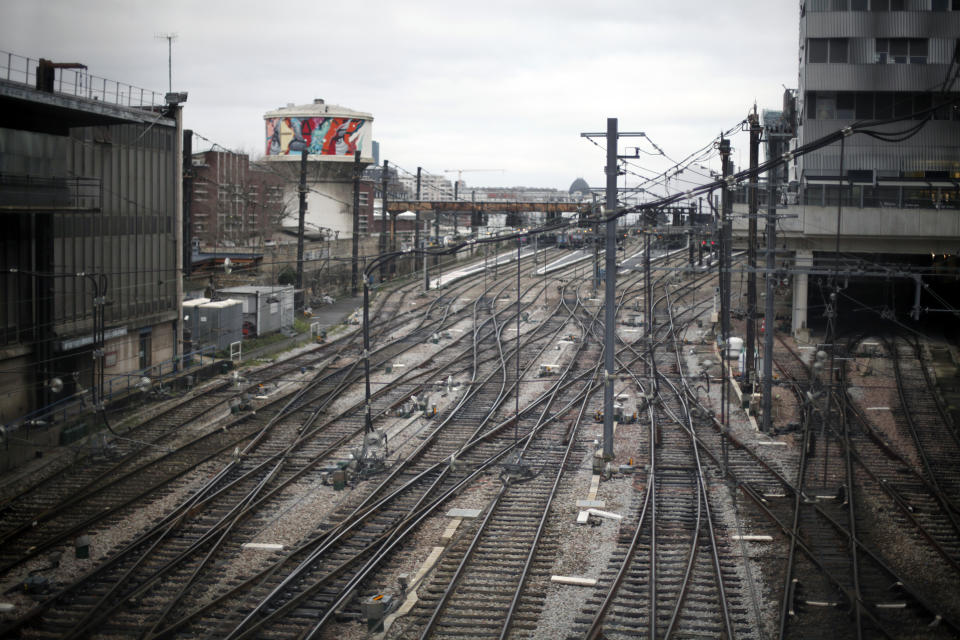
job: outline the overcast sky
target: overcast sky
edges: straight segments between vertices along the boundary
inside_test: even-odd
[[[605,129],[607,117],[618,117],[621,131],[642,131],[673,160],[682,159],[743,119],[756,100],[760,108],[780,108],[784,86],[797,85],[798,3],[793,0],[644,0],[435,2],[423,0],[343,2],[288,0],[281,2],[94,0],[1,0],[0,5],[0,49],[23,56],[85,63],[91,74],[162,92],[167,90],[167,43],[155,35],[171,32],[179,35],[173,45],[173,90],[189,91],[184,125],[226,147],[259,155],[264,147],[264,112],[289,103],[306,104],[315,98],[374,114],[373,138],[380,142],[381,157],[406,170],[503,169],[462,175],[470,185],[566,187],[580,175],[593,186],[603,186],[604,152],[578,135]],[[662,157],[643,154],[629,169],[640,176],[665,170],[671,163]],[[734,136],[734,161],[747,164],[746,133]],[[635,146],[656,153],[647,141],[626,138],[619,150]],[[634,174],[626,176],[630,186],[640,181]],[[670,189],[686,188],[675,181]]]

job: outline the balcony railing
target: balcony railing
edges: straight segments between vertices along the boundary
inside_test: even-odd
[[[99,101],[132,108],[146,108],[161,107],[165,105],[165,94],[89,74],[85,69],[57,69],[57,75],[54,85],[54,93]],[[39,60],[21,56],[0,50],[0,80],[5,80],[35,87],[37,68]]]

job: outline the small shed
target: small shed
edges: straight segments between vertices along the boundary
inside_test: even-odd
[[[228,299],[208,302],[197,306],[198,316],[198,336],[194,338],[194,343],[198,345],[214,345],[217,350],[227,350],[231,343],[242,340],[242,302],[234,299]]]
[[[283,286],[259,285],[249,285],[224,288],[220,292],[242,302],[243,325],[249,338],[284,330],[292,330],[294,318],[294,287],[290,285]]]

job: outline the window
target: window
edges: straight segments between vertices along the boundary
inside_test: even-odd
[[[905,0],[891,0],[890,5],[890,11],[906,11],[906,4]]]
[[[935,103],[938,108],[934,111],[933,118],[937,120],[947,120],[956,119],[957,111],[952,104],[944,104],[945,100],[956,97],[956,93],[942,98],[938,96]]]
[[[893,115],[893,93],[878,92],[875,97],[875,118],[882,119],[891,118]]]
[[[836,99],[836,117],[839,119],[853,119],[855,116],[855,108],[856,94],[852,92],[838,92]]]
[[[845,38],[812,38],[808,40],[808,63],[846,63],[848,60],[848,40]]]
[[[866,11],[868,8],[868,0],[851,0],[851,10],[856,11]]]
[[[859,120],[873,119],[873,106],[874,94],[869,92],[860,92],[855,94],[855,118]]]
[[[901,64],[907,63],[909,56],[909,41],[905,39],[889,39],[889,61],[894,63]]]
[[[830,63],[846,63],[848,60],[848,39],[838,38],[836,39],[830,39]]]
[[[808,63],[825,63],[828,59],[828,52],[829,50],[828,39],[808,39]]]
[[[875,42],[875,62],[882,64],[890,63],[903,64],[926,64],[928,55],[929,45],[927,39],[917,38],[912,39],[900,38],[877,38]]]
[[[907,117],[913,112],[913,102],[912,95],[908,93],[896,93],[894,97],[894,117]]]
[[[872,11],[890,11],[890,4],[889,0],[871,0],[870,7]]]
[[[837,117],[836,112],[836,94],[821,92],[817,94],[815,106],[815,119],[821,120],[826,119],[834,119]]]
[[[910,39],[909,44],[909,58],[910,64],[926,64],[928,53],[928,40],[924,39]]]
[[[949,10],[949,4],[948,0],[932,0],[932,11],[945,11]]]

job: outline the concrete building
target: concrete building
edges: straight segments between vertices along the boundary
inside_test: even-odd
[[[261,246],[272,237],[274,230],[279,228],[288,212],[297,208],[297,200],[284,200],[292,194],[285,194],[285,179],[263,163],[251,163],[246,154],[210,150],[192,155],[193,180],[189,195],[190,203],[191,235],[204,247],[242,247]]]
[[[4,232],[0,246],[0,420],[13,425],[25,415],[57,404],[101,399],[98,393],[111,386],[111,379],[126,380],[178,355],[182,257],[181,108],[187,94],[160,94],[89,75],[81,65],[32,60],[10,54],[0,72],[0,194]]]
[[[454,199],[454,183],[445,176],[421,171],[421,199],[426,200],[441,201]],[[399,172],[398,180],[405,192],[412,198],[416,196],[416,174]],[[470,199],[468,192],[465,199]],[[462,191],[459,196],[464,199]]]
[[[812,276],[818,278],[836,266],[852,276],[844,280],[866,305],[889,305],[897,314],[919,316],[923,286],[943,287],[948,295],[951,285],[936,276],[945,269],[954,272],[960,232],[960,111],[944,104],[958,93],[957,37],[960,32],[960,4],[952,0],[806,0],[800,4],[798,91],[786,96],[783,113],[764,114],[768,140],[788,132],[795,135],[793,149],[858,122],[904,117],[901,121],[871,127],[885,140],[859,133],[844,139],[842,155],[840,142],[797,158],[788,170],[789,184],[781,187],[779,196],[778,247],[794,251],[793,265],[777,264],[792,267],[792,327],[795,332],[805,330],[809,322],[822,321],[822,313],[810,316],[811,303],[821,308],[824,291],[814,291]],[[734,227],[742,234],[747,220],[738,217]],[[882,291],[881,281],[893,277],[895,284]],[[745,205],[737,205],[737,213],[746,213]]]
[[[858,121],[875,120],[918,114],[909,120],[887,127],[892,131],[905,129],[926,117],[926,111],[949,98],[944,94],[958,89],[955,75],[950,87],[945,88],[960,33],[960,10],[951,11],[949,1],[929,0],[807,0],[800,19],[800,61],[797,100],[797,141],[799,146]],[[840,170],[840,145],[798,159],[791,177],[798,182],[801,203],[827,205],[841,190],[856,202],[862,198],[864,206],[891,208],[932,208],[956,205],[955,182],[960,175],[960,112],[946,106],[932,112],[932,119],[914,137],[896,144],[863,135],[854,136],[844,144],[843,173],[849,184],[843,188],[835,183]]]
[[[353,233],[353,204],[355,161],[355,152],[360,151],[360,172],[373,162],[372,147],[372,115],[328,103],[318,98],[312,104],[296,106],[292,104],[266,113],[264,117],[266,130],[264,164],[286,179],[285,202],[292,203],[283,221],[283,228],[295,232],[298,226],[299,202],[298,186],[302,153],[307,153],[307,212],[305,224],[306,231],[341,238],[351,238]]]

